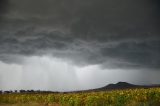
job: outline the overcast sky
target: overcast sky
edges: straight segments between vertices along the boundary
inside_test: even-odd
[[[124,81],[136,84],[160,84],[160,8],[160,4],[159,0],[0,0],[0,89],[4,90],[27,89],[35,89],[59,91],[78,90],[102,87],[110,83],[115,83],[120,81]]]

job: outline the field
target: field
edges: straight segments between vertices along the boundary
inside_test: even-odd
[[[4,94],[0,94],[0,106],[160,106],[160,88],[150,88],[148,89],[138,89],[118,90],[111,91],[95,92],[91,92],[71,93],[66,93],[68,94],[60,93],[56,93],[58,94],[52,93],[20,93]]]

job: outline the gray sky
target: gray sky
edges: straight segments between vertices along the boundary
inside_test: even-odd
[[[32,89],[55,90],[61,91],[70,90],[74,90],[94,88],[102,87],[109,83],[115,83],[120,81],[124,81],[136,84],[153,84],[160,83],[160,36],[160,2],[157,0],[84,0],[9,0],[1,0],[0,3],[0,89],[4,90],[15,89]]]

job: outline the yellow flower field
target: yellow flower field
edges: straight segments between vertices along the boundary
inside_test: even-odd
[[[66,93],[68,94],[61,93],[55,94],[57,93],[20,93],[4,94],[0,94],[0,106],[20,106],[14,104],[20,104],[26,106],[25,104],[28,104],[31,106],[37,106],[37,105],[34,104],[42,104],[38,106],[40,106],[84,106],[160,106],[160,88],[151,88],[147,89],[138,89],[118,90],[111,91],[95,92],[91,92],[71,93]]]

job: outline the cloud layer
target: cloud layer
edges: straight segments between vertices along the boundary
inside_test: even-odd
[[[59,1],[55,0],[49,1],[51,0],[42,1],[44,0],[33,0],[35,1],[27,0],[15,0],[13,1],[10,0],[6,1],[1,1],[1,11],[3,11],[1,16],[0,35],[0,60],[11,63],[12,59],[11,55],[40,55],[50,53],[57,56],[69,58],[74,61],[78,62],[77,64],[83,63],[84,64],[103,64],[108,67],[108,66],[112,68],[117,67],[126,68],[130,67],[141,68],[159,68],[160,59],[159,55],[160,51],[159,52],[160,48],[159,44],[160,40],[159,33],[160,35],[159,26],[159,5],[154,2],[141,0],[143,1],[133,0],[129,1],[125,0],[120,1],[114,0],[113,1],[107,0],[95,1],[97,0],[89,1],[91,0],[83,1],[73,1],[71,0],[67,1],[63,0]]]

